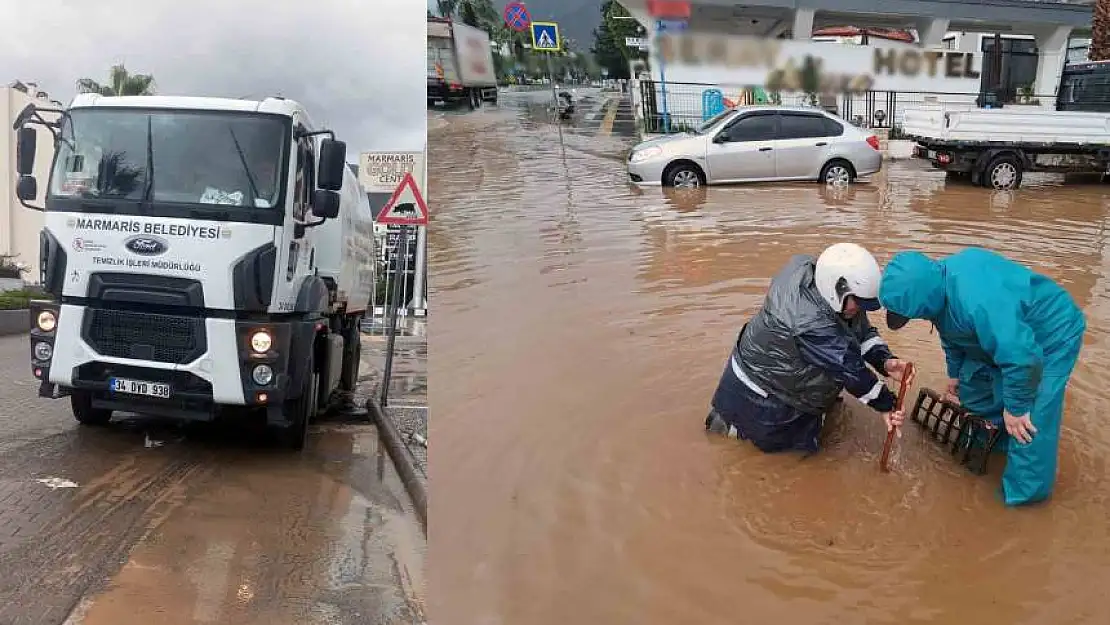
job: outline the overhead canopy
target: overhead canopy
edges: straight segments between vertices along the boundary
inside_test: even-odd
[[[812,28],[817,29],[840,26],[898,29],[920,28],[922,20],[947,19],[949,31],[976,32],[994,32],[1031,35],[1040,30],[1056,26],[1072,26],[1074,36],[1089,33],[1092,19],[1091,2],[1068,3],[1048,1],[1012,0],[749,0],[740,4],[730,0],[695,0],[691,2],[690,28],[696,30],[768,37],[778,36],[791,30],[797,9],[815,10]],[[643,22],[650,22],[646,0],[619,0],[631,13]]]

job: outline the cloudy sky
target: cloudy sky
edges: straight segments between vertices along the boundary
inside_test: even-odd
[[[30,2],[0,0],[0,18],[5,32],[0,43],[0,83],[9,84],[15,79],[37,83],[55,99],[66,102],[74,95],[76,79],[87,77],[106,83],[109,67],[122,61],[132,73],[153,73],[159,94],[258,98],[276,94],[302,102],[316,123],[329,125],[348,144],[349,160],[358,152],[373,150],[422,150],[426,134],[426,8],[416,0],[41,0]]]

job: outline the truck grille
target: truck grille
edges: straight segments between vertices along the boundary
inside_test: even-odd
[[[122,310],[88,309],[83,330],[83,338],[100,354],[113,357],[183,364],[190,362],[203,355],[206,349],[205,325],[203,319],[190,317],[144,313]]]

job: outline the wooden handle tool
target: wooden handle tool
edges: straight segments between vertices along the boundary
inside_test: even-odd
[[[907,362],[901,378],[899,390],[895,402],[894,411],[898,411],[903,410],[904,400],[909,390],[909,386],[913,379],[914,375],[914,368],[913,363]],[[889,463],[894,441],[898,428],[893,428],[888,432],[880,461],[880,468],[882,472],[890,472],[890,468]]]

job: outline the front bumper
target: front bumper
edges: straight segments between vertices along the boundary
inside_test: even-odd
[[[650,186],[657,186],[662,184],[662,176],[666,163],[660,160],[654,160],[651,159],[635,163],[631,161],[626,161],[626,167],[630,182],[641,185]]]
[[[295,322],[257,322],[218,318],[182,318],[203,324],[203,337],[195,342],[204,348],[188,361],[165,362],[165,346],[155,338],[137,334],[129,337],[133,342],[130,356],[103,354],[90,341],[89,319],[95,318],[97,308],[34,301],[30,309],[33,321],[44,310],[54,311],[57,327],[49,332],[34,326],[31,332],[31,362],[33,375],[41,381],[39,395],[54,397],[78,390],[92,393],[93,407],[147,413],[194,420],[210,420],[222,406],[262,407],[280,405],[290,387],[289,365],[294,348]],[[171,395],[166,399],[113,392],[110,381],[113,377],[170,385]],[[250,349],[250,336],[259,330],[266,330],[273,337],[270,349],[261,355]],[[253,369],[260,365],[267,365],[274,375],[267,385],[259,385],[252,378]],[[41,360],[42,348],[36,349],[38,343],[50,344],[51,358]]]

